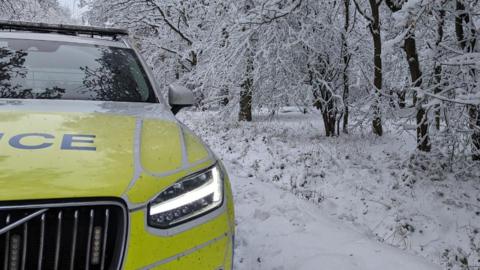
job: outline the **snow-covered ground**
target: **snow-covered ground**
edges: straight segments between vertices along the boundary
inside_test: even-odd
[[[285,113],[273,119],[257,117],[253,123],[238,123],[234,121],[224,121],[214,112],[183,112],[179,118],[201,136],[225,162],[233,182],[237,214],[236,269],[276,269],[454,269],[460,269],[477,265],[480,252],[480,174],[478,166],[462,170],[451,168],[447,160],[437,159],[433,161],[414,156],[415,138],[405,133],[389,134],[381,138],[359,134],[343,135],[339,138],[325,138],[319,116],[311,114]]]
[[[441,268],[430,264],[421,258],[409,255],[399,249],[378,243],[344,223],[334,220],[323,213],[317,206],[299,199],[288,191],[283,191],[267,183],[263,183],[257,179],[240,176],[241,167],[226,163],[231,173],[236,203],[237,219],[237,236],[235,266],[235,270],[332,270],[336,269],[343,270],[432,270]]]

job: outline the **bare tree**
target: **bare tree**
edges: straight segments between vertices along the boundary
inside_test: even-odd
[[[253,93],[254,81],[253,77],[254,69],[254,48],[255,38],[251,36],[249,44],[245,52],[245,70],[243,82],[241,85],[240,100],[239,121],[252,121],[252,111]]]
[[[466,6],[464,0],[456,0],[456,7],[455,30],[459,47],[466,53],[472,53],[476,51],[477,39],[477,31],[470,13],[466,10]],[[480,160],[480,105],[469,105],[470,127],[473,132],[471,137],[472,141],[473,159],[476,160]],[[478,83],[476,78],[477,72],[474,66],[470,70],[470,77],[474,85],[470,88],[478,87]],[[467,28],[469,32],[465,33],[465,28]]]
[[[255,47],[256,39],[255,35],[252,31],[249,36],[248,42],[244,56],[245,58],[244,62],[245,66],[244,76],[242,84],[241,83],[240,100],[239,105],[240,105],[238,121],[252,121],[252,104],[253,100],[254,74],[254,67]],[[254,2],[251,0],[245,0],[244,13],[247,14],[250,10],[254,8]],[[242,30],[245,32],[249,31],[248,27],[251,27],[245,25]]]
[[[0,19],[13,20],[38,21],[56,23],[69,23],[71,20],[69,11],[61,6],[57,0],[0,0]]]
[[[403,49],[406,55],[406,59],[408,63],[412,85],[415,89],[413,96],[413,103],[416,107],[417,113],[416,112],[417,132],[417,148],[422,151],[429,152],[431,148],[430,140],[428,130],[429,128],[428,117],[425,107],[424,109],[425,97],[421,98],[423,99],[418,101],[417,90],[422,88],[423,80],[423,75],[422,73],[417,49],[415,31],[415,25],[416,21],[414,19],[410,19],[406,26]],[[399,2],[395,2],[395,0],[386,0],[386,3],[392,12],[397,12],[401,10],[404,1]]]
[[[441,93],[442,89],[442,76],[443,68],[442,64],[439,59],[440,51],[440,45],[444,38],[445,33],[444,29],[445,25],[446,10],[442,6],[447,2],[445,1],[441,4],[440,9],[436,15],[437,19],[437,38],[435,44],[435,49],[434,70],[433,81],[435,89],[434,88],[434,93],[437,94]],[[436,104],[435,109],[435,125],[437,130],[439,130],[441,122],[441,115],[440,106]]]
[[[383,79],[382,47],[382,40],[380,24],[380,6],[382,1],[372,0],[368,0],[370,7],[371,15],[367,14],[367,13],[360,5],[357,0],[353,0],[359,13],[369,22],[369,29],[373,40],[374,52],[374,82],[375,98],[373,102],[372,108],[373,112],[373,119],[372,123],[373,133],[379,136],[383,136],[383,130],[381,114],[380,101],[382,95]]]
[[[349,66],[351,55],[349,48],[348,39],[347,35],[350,29],[350,0],[344,0],[344,31],[342,34],[342,55],[344,67],[343,72],[343,102],[344,106],[343,125],[343,132],[348,134],[349,110],[349,97],[350,87],[349,70]]]

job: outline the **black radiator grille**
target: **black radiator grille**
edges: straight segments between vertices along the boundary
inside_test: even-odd
[[[33,207],[25,206],[0,206],[0,270],[28,270],[43,269],[48,270],[52,269],[65,270],[112,270],[120,268],[126,237],[126,213],[123,206],[119,203],[64,203],[62,204],[46,204]]]

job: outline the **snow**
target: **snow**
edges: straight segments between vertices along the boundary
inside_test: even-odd
[[[423,160],[421,155],[415,155],[415,136],[413,132],[387,133],[384,137],[378,138],[358,131],[336,138],[325,138],[320,114],[302,114],[298,110],[284,109],[280,116],[273,117],[256,115],[254,123],[238,123],[234,119],[225,121],[225,115],[213,112],[182,112],[179,117],[208,143],[228,167],[234,188],[237,216],[236,269],[332,269],[442,269],[438,265],[451,269],[460,269],[466,260],[471,265],[476,265],[479,255],[476,250],[480,243],[480,188],[478,167],[452,168],[447,157]],[[385,123],[387,130],[395,130],[395,126]]]
[[[471,66],[472,68],[476,68],[476,66],[480,65],[480,53],[465,53],[465,54],[458,56],[452,57],[445,62],[445,65],[450,65],[455,66],[453,65],[460,66]]]
[[[417,13],[425,3],[423,3],[423,0],[410,0],[405,2],[404,3],[401,10],[393,14],[397,27],[401,27],[402,28],[408,25],[409,20],[412,20],[412,17],[415,17],[419,15]]]
[[[226,163],[232,178],[235,197],[237,220],[237,236],[235,264],[235,270],[253,270],[257,269],[286,270],[294,269],[299,270],[327,269],[364,270],[404,269],[417,270],[441,269],[415,256],[409,255],[398,249],[378,243],[348,226],[327,216],[317,207],[307,202],[300,200],[289,192],[281,190],[269,184],[260,182],[256,179],[244,178],[235,173],[242,168]]]

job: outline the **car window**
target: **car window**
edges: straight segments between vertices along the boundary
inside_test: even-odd
[[[54,99],[141,102],[158,102],[144,69],[134,51],[130,49],[83,44],[36,40],[0,39],[0,98],[33,99]]]

